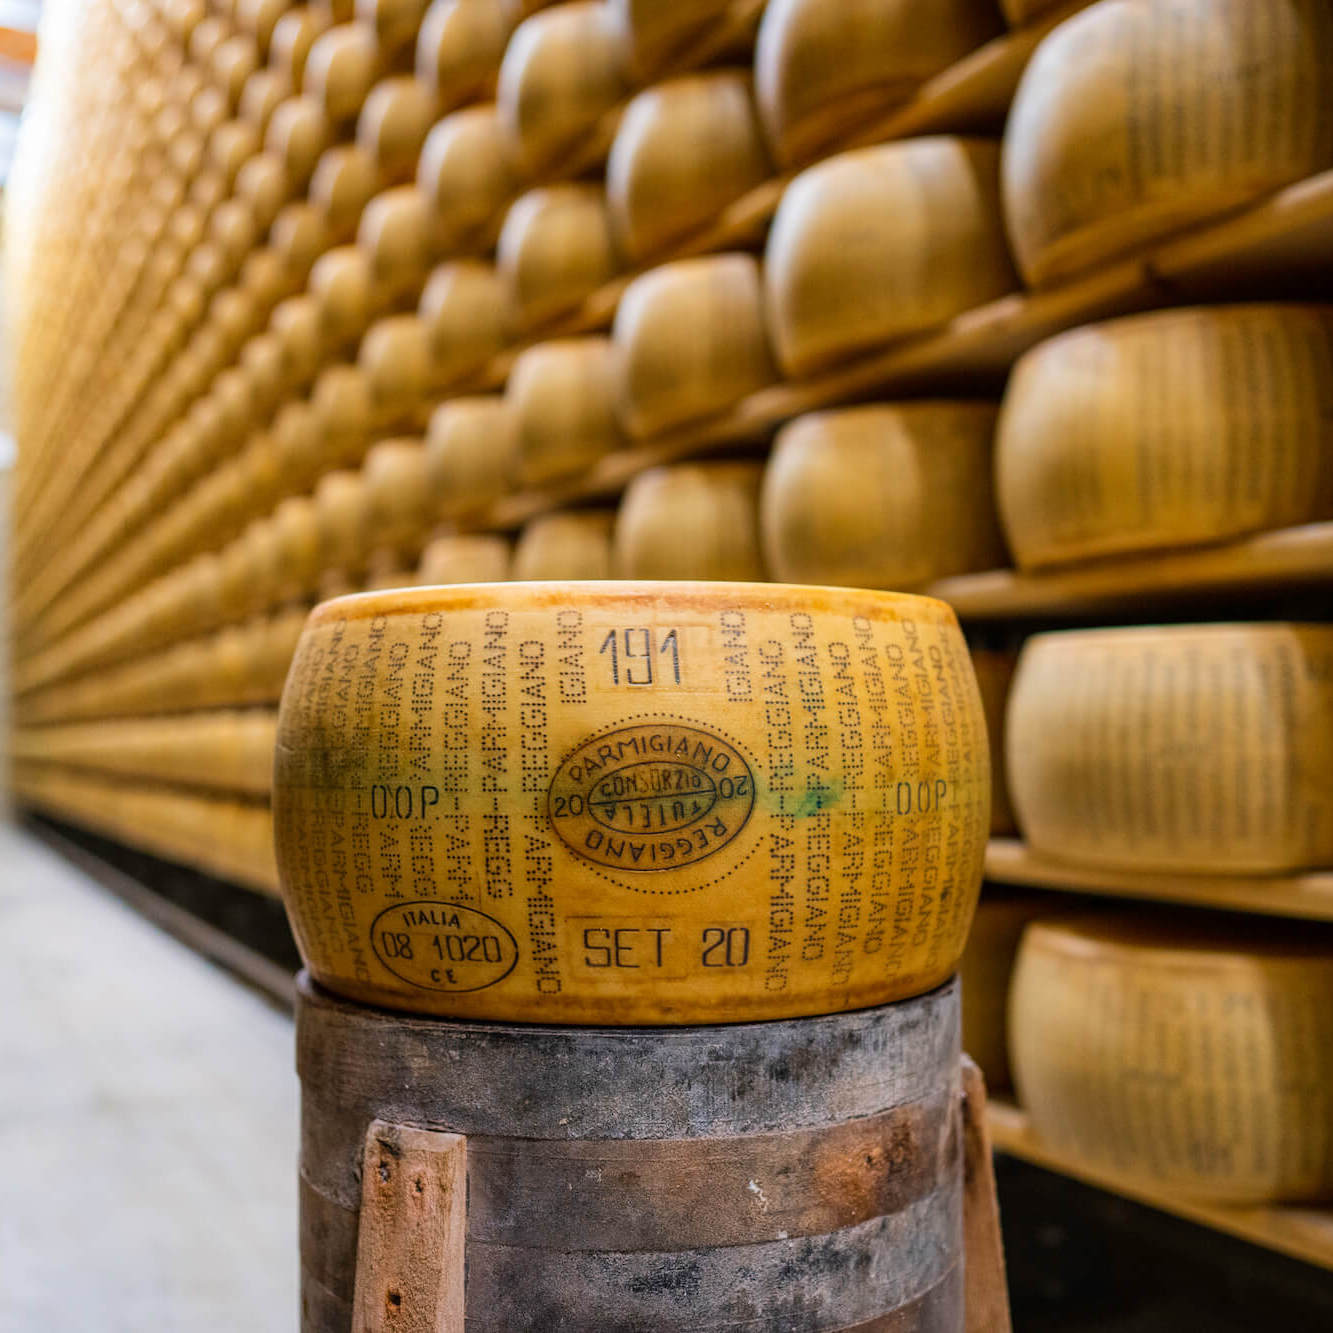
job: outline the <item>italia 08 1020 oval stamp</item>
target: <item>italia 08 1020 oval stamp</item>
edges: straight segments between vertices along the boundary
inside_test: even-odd
[[[733,743],[697,724],[666,717],[655,717],[622,724],[586,739],[560,763],[548,791],[548,816],[557,834],[570,850],[594,864],[618,871],[645,872],[679,870],[717,853],[741,831],[755,808],[755,778],[749,762]]]

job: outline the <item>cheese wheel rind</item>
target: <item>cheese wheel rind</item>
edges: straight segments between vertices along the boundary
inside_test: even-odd
[[[1092,1167],[1189,1197],[1230,1204],[1319,1199],[1333,1195],[1333,955],[1317,940],[1285,933],[1272,938],[1252,921],[1227,932],[1200,927],[1197,919],[1169,924],[1057,920],[1033,923],[1024,936],[1011,989],[1010,1038],[1016,1085],[1034,1130],[1044,1143]]]
[[[1031,570],[1108,556],[1216,541],[1333,516],[1333,306],[1243,305],[1155,312],[1077,329],[1040,344],[1018,361],[1005,396],[996,440],[996,485],[1001,515],[1017,565]]]
[[[1029,638],[1020,656],[1007,711],[1006,759],[1010,794],[1019,826],[1033,851],[1084,864],[1134,870],[1169,870],[1200,873],[1270,873],[1333,863],[1333,754],[1326,742],[1333,729],[1333,626],[1278,623],[1167,626],[1046,633]]]
[[[367,595],[326,603],[312,614],[288,679],[280,716],[274,803],[279,864],[294,930],[314,979],[339,994],[404,1010],[507,1021],[624,1024],[743,1021],[862,1007],[924,992],[950,976],[962,948],[979,884],[988,815],[987,757],[979,700],[953,612],[930,599],[849,590],[725,584],[525,583]]]

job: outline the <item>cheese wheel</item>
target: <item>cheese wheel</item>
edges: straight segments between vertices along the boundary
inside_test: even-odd
[[[1333,517],[1333,307],[1255,305],[1161,312],[1125,318],[1059,335],[1024,355],[1011,377],[997,433],[996,470],[1000,511],[1016,562],[1023,568],[1041,568],[1107,556],[1224,540],[1247,533]]]
[[[357,119],[356,142],[376,163],[384,182],[401,182],[413,177],[425,137],[437,118],[437,107],[434,96],[426,86],[412,76],[396,76],[378,82],[367,96]]]
[[[1005,764],[1006,746],[1005,720],[1008,700],[1017,658],[1014,652],[970,646],[972,664],[977,680],[986,721],[991,765],[991,833],[995,836],[1011,835],[1017,830],[1009,794]]]
[[[317,430],[319,455],[325,468],[335,467],[359,459],[364,453],[372,430],[373,406],[370,387],[366,375],[354,367],[335,365],[321,373],[313,388],[310,399],[311,416]]]
[[[381,184],[379,172],[372,156],[356,144],[341,144],[328,149],[321,155],[310,181],[308,196],[312,204],[322,216],[332,237],[343,239],[354,236],[363,212]]]
[[[484,251],[489,245],[504,209],[521,188],[495,106],[483,105],[454,112],[440,120],[427,135],[422,147],[417,174],[418,185],[431,204],[437,254],[444,256]]]
[[[518,460],[519,428],[513,405],[497,394],[445,400],[431,414],[426,437],[426,458],[428,483],[442,518],[458,518],[484,509],[509,491]]]
[[[416,577],[421,584],[438,585],[478,583],[490,584],[508,579],[510,548],[507,539],[493,534],[450,535],[435,538],[423,549]]]
[[[605,337],[589,336],[547,341],[525,350],[515,360],[507,382],[506,397],[516,416],[519,437],[516,476],[524,485],[535,485],[576,474],[592,466],[601,457],[616,450],[623,443],[615,412],[616,360],[612,343]]]
[[[515,547],[511,577],[516,580],[543,580],[552,581],[609,579],[612,573],[612,535],[615,513],[608,510],[579,510],[546,514],[531,520],[523,527]]]
[[[303,93],[314,99],[333,123],[348,124],[357,117],[382,67],[380,52],[371,29],[362,23],[344,23],[328,30],[313,43],[306,61],[303,83]]]
[[[980,707],[953,612],[938,602],[883,593],[726,584],[513,583],[366,596],[325,604],[313,613],[290,673],[281,712],[274,803],[279,863],[294,930],[312,976],[331,991],[390,1007],[476,1019],[629,1025],[757,1020],[861,1008],[928,991],[955,969],[977,894],[989,812]]]
[[[285,72],[272,68],[260,68],[246,80],[238,107],[238,115],[264,134],[276,108],[295,93],[290,78]],[[307,78],[304,86],[306,94],[312,90],[309,76],[310,63],[307,62]]]
[[[270,62],[289,76],[296,91],[303,91],[305,66],[314,43],[330,26],[327,21],[306,7],[297,7],[289,10],[278,19],[273,29],[269,53]]]
[[[759,265],[749,254],[726,254],[672,262],[636,278],[625,290],[614,318],[613,336],[619,355],[618,413],[627,433],[640,439],[723,412],[748,394],[773,382],[776,374],[766,335]]]
[[[1023,74],[1007,124],[1003,168],[1004,210],[1019,267],[1028,283],[1045,283],[1084,270],[1183,227],[1231,210],[1289,183],[1333,166],[1333,118],[1324,91],[1333,79],[1333,12],[1323,0],[1166,0],[1150,4],[1118,0],[1096,4],[1061,24],[1041,42]]]
[[[1034,923],[1025,934],[1012,986],[1011,1052],[1019,1095],[1042,1142],[1088,1166],[1186,1196],[1229,1204],[1322,1199],[1333,1193],[1333,954],[1307,927],[1286,930],[1252,920],[1230,927],[1154,917]]]
[[[628,103],[611,148],[606,167],[606,204],[617,240],[626,257],[637,264],[713,222],[727,206],[770,177],[773,171],[759,130],[748,73],[724,70],[679,77],[641,92]]]
[[[333,471],[321,477],[314,493],[323,571],[353,572],[362,568],[372,540],[370,529],[368,493],[360,473],[349,471]]]
[[[628,83],[614,21],[603,0],[571,0],[535,14],[518,25],[508,43],[498,77],[496,100],[502,125],[514,159],[523,173],[530,177],[556,173],[569,158],[597,157],[597,149],[609,145],[611,134],[604,117],[627,95]]]
[[[982,402],[915,402],[850,408],[798,417],[779,431],[764,477],[762,504],[763,545],[768,566],[778,581],[914,589],[932,579],[1006,564],[992,493],[991,454],[996,408]]]
[[[786,189],[769,232],[764,270],[767,305],[778,362],[789,376],[808,374],[897,338],[935,328],[956,315],[1013,290],[1017,284],[1001,224],[998,191],[998,146],[990,140],[928,137],[843,153],[799,174]]]
[[[490,0],[433,0],[421,23],[416,48],[416,75],[434,94],[442,111],[449,112],[476,98],[493,94],[497,74],[512,28],[501,7]]]
[[[417,550],[437,514],[428,480],[426,451],[421,441],[413,439],[392,439],[378,442],[367,453],[362,470],[367,496],[367,515],[377,550],[393,554]]]
[[[604,190],[593,184],[562,184],[526,192],[508,209],[499,236],[496,255],[497,267],[508,288],[510,303],[517,327],[529,330],[576,309],[583,301],[614,276],[619,266],[613,246]]]
[[[414,314],[391,316],[374,324],[363,339],[358,355],[358,368],[365,373],[370,391],[374,421],[383,425],[405,422],[411,419],[427,396],[432,376],[429,331],[424,321]]]
[[[1048,633],[1029,639],[1020,657],[1007,712],[1007,762],[1010,793],[1019,825],[1034,851],[1089,865],[1205,873],[1268,873],[1333,863],[1333,756],[1325,742],[1333,722],[1333,626],[1264,623],[1153,627]]]
[[[853,129],[909,100],[924,82],[998,34],[1002,28],[993,0],[844,0],[831,6],[822,0],[768,0],[760,25],[755,50],[755,80],[760,112],[775,155],[784,167],[810,160]]]
[[[448,385],[474,378],[504,349],[511,321],[508,287],[492,265],[477,260],[457,260],[436,267],[423,288],[418,310],[428,329],[434,377],[439,384]]]
[[[353,244],[329,250],[315,262],[310,274],[308,288],[316,302],[319,315],[321,342],[327,355],[350,351],[357,343],[371,321],[372,311],[379,302],[369,257]]]
[[[419,289],[428,269],[433,251],[432,219],[428,200],[415,186],[400,186],[377,195],[366,204],[357,229],[356,243],[368,256],[375,281],[387,298],[397,300],[413,294]]]
[[[277,563],[278,575],[275,602],[280,603],[296,600],[308,595],[317,585],[322,563],[318,514],[313,496],[288,496],[278,504],[272,516],[277,548]]]
[[[758,516],[762,464],[750,462],[702,462],[655,468],[640,474],[627,486],[617,515],[614,537],[614,567],[617,578],[758,581],[766,577],[760,546]]]
[[[304,189],[312,174],[320,155],[329,144],[331,137],[331,122],[313,97],[297,96],[282,101],[272,112],[264,136],[264,150],[274,154],[282,163],[290,185],[297,189]]]
[[[639,82],[648,83],[681,52],[709,34],[725,27],[735,7],[734,0],[677,0],[669,5],[657,0],[606,0],[622,42],[627,63]]]
[[[391,56],[405,48],[413,45],[429,0],[353,0],[357,20],[370,26],[381,49]]]
[[[1052,914],[1052,895],[1019,893],[988,883],[983,888],[959,966],[962,1004],[962,1042],[964,1051],[981,1067],[989,1091],[996,1093],[1013,1087],[1009,1056],[1008,1000],[1011,980],[1023,932],[1033,920]]]

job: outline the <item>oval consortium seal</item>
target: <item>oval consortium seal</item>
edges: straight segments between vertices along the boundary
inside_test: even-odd
[[[735,745],[700,726],[667,718],[652,718],[621,725],[586,739],[561,762],[548,790],[548,815],[558,836],[572,852],[591,862],[617,871],[646,872],[668,871],[690,866],[716,853],[738,834],[750,817],[755,801],[755,780],[749,765]]]
[[[401,980],[424,989],[457,992],[478,991],[498,983],[512,971],[518,960],[518,944],[506,926],[479,910],[460,904],[428,900],[390,906],[376,916],[371,929],[372,948],[385,967]]]

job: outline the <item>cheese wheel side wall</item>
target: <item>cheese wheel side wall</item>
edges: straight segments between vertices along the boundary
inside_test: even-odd
[[[965,647],[951,610],[926,598],[780,585],[559,583],[420,590],[343,599],[313,613],[289,676],[280,717],[274,799],[278,854],[291,920],[306,963],[321,984],[350,998],[426,1013],[519,1022],[674,1024],[772,1018],[861,1007],[924,992],[954,972],[975,904],[990,812],[985,726]]]
[[[1008,705],[1006,743],[1009,790],[1019,826],[1034,851],[1090,865],[1207,873],[1273,873],[1333,863],[1333,755],[1326,742],[1333,729],[1333,626],[1266,623],[1047,633],[1030,638],[1021,653]]]
[[[1012,986],[1011,1051],[1020,1098],[1043,1142],[1093,1167],[1191,1197],[1229,1203],[1313,1200],[1333,1196],[1333,957],[1307,946],[1291,954],[1245,952],[1253,928],[1241,930],[1231,948],[1191,947],[1187,925],[1125,939],[1119,931],[1036,923],[1025,934]]]

